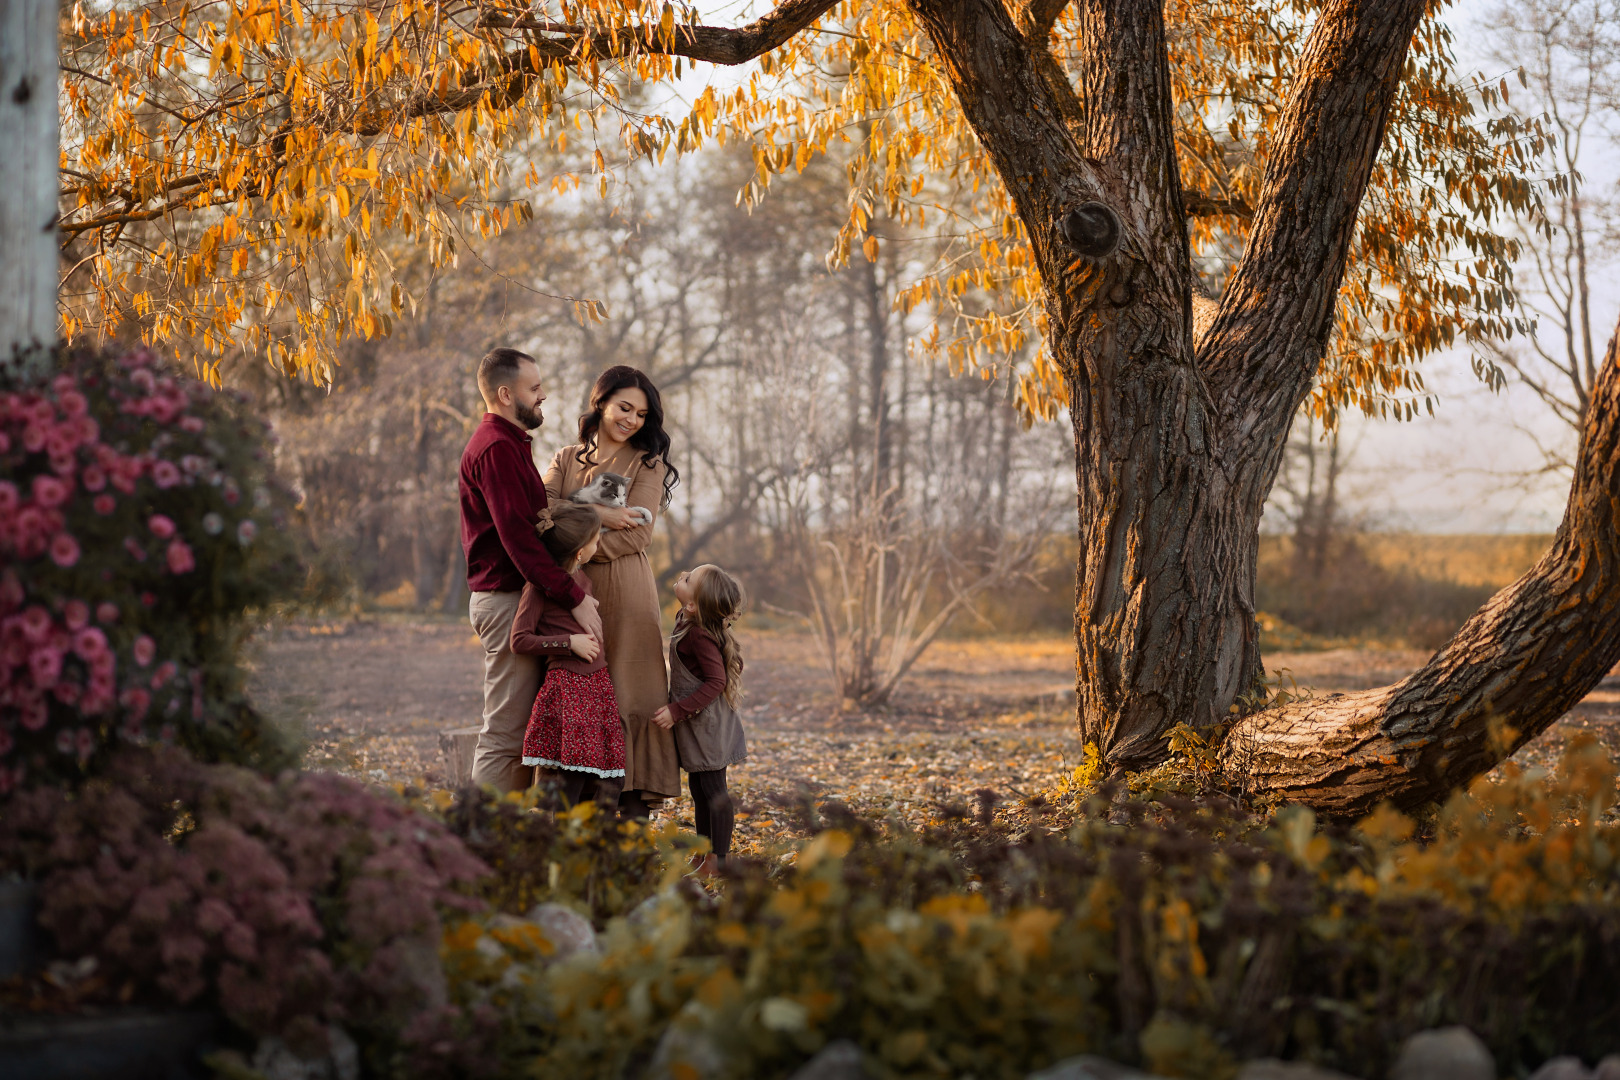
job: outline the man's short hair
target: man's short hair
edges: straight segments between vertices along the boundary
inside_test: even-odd
[[[486,401],[494,401],[499,387],[511,385],[520,367],[526,363],[536,363],[532,356],[512,348],[499,347],[491,350],[480,361],[477,374],[479,389]]]

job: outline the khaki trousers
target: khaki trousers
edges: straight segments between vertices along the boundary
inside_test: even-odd
[[[514,592],[472,592],[469,602],[469,620],[484,649],[483,724],[475,748],[471,779],[474,784],[490,784],[502,791],[523,790],[534,782],[534,767],[521,765],[523,738],[542,678],[542,664],[538,658],[513,652],[510,642],[511,630],[522,593]]]

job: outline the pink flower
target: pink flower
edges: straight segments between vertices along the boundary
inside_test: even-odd
[[[81,550],[77,540],[70,534],[64,531],[56,534],[51,540],[49,550],[52,561],[61,567],[66,568],[72,567],[79,561]]]
[[[5,612],[20,606],[25,598],[25,593],[20,581],[13,570],[7,568],[0,576],[0,612]]]
[[[117,605],[109,601],[104,601],[96,607],[96,618],[98,622],[109,625],[117,621],[119,614],[119,609]]]
[[[78,383],[71,373],[61,372],[53,378],[51,384],[53,390],[59,397],[73,391]]]
[[[125,690],[119,697],[119,703],[128,710],[132,721],[137,722],[144,717],[151,704],[151,694],[146,690],[138,687]]]
[[[49,689],[56,684],[60,676],[63,658],[62,651],[53,645],[47,644],[36,647],[29,655],[29,666],[34,686],[40,690]]]
[[[149,591],[143,591],[140,595],[140,601],[142,605],[149,608],[154,606],[156,602],[156,595]]]
[[[105,493],[95,496],[92,505],[96,513],[102,516],[107,516],[113,513],[116,508],[116,500],[114,496]]]
[[[49,430],[46,442],[47,451],[53,462],[65,459],[71,464],[73,454],[79,443],[77,425],[60,424]]]
[[[0,728],[0,758],[9,753],[15,744],[13,737],[8,729]]]
[[[33,696],[21,703],[20,723],[28,730],[37,731],[44,727],[47,721],[49,713],[47,704],[43,697]]]
[[[126,537],[124,541],[124,546],[127,552],[138,562],[144,562],[147,557],[147,553],[133,537]]]
[[[88,624],[90,617],[89,605],[81,600],[74,599],[67,601],[63,608],[64,620],[69,630],[76,631],[80,630]]]
[[[76,417],[84,415],[88,408],[88,402],[84,395],[75,389],[69,389],[59,393],[58,405],[65,416]]]
[[[75,743],[78,756],[81,761],[87,760],[93,753],[96,745],[95,736],[89,728],[83,726],[77,730],[75,737]]]
[[[154,483],[161,489],[169,489],[182,481],[182,474],[175,464],[165,459],[160,459],[152,466],[152,475]]]
[[[258,526],[250,519],[244,519],[239,524],[237,530],[237,537],[241,545],[245,546],[251,544],[257,536]]]
[[[8,480],[0,480],[0,514],[9,515],[15,512],[20,502],[20,494],[16,484]]]
[[[149,394],[153,391],[156,381],[155,377],[150,370],[143,368],[137,370],[132,374],[131,379],[135,386],[145,394]]]
[[[144,731],[142,725],[138,719],[130,719],[120,726],[118,735],[126,741],[133,743],[139,743],[144,737]]]
[[[180,459],[180,466],[187,475],[195,476],[203,471],[207,466],[207,459],[197,455],[187,454]]]
[[[92,465],[86,467],[81,474],[81,483],[87,491],[98,492],[104,489],[107,483],[107,477],[105,471],[99,466]]]
[[[156,645],[154,641],[149,635],[141,634],[135,641],[133,647],[133,658],[138,666],[145,667],[151,663],[155,656]]]
[[[205,428],[205,422],[199,417],[188,415],[182,418],[179,422],[179,426],[184,430],[191,433],[201,433]]]
[[[164,661],[156,670],[150,682],[151,689],[155,690],[160,688],[173,678],[179,668],[174,661]]]
[[[70,754],[74,752],[76,743],[74,734],[71,729],[63,728],[56,735],[55,744],[59,753]]]
[[[175,535],[176,527],[172,519],[162,514],[154,514],[149,518],[147,523],[151,532],[160,539],[169,539]]]
[[[58,701],[71,708],[75,707],[78,703],[83,689],[76,684],[63,678],[52,687],[52,692]]]
[[[40,475],[33,478],[32,491],[34,500],[40,507],[53,508],[65,502],[71,490],[69,485],[58,478],[46,475]]]
[[[22,437],[23,447],[30,453],[37,453],[45,447],[47,436],[46,429],[36,424],[30,424],[24,428]]]
[[[240,500],[241,494],[240,489],[236,482],[227,476],[223,481],[222,494],[227,507],[235,507]]]
[[[99,423],[90,416],[84,416],[77,419],[75,425],[80,444],[96,444],[99,439]]]
[[[51,628],[51,619],[48,611],[42,606],[35,604],[22,613],[20,625],[27,640],[34,645],[42,644],[48,639]]]
[[[188,573],[194,569],[196,564],[192,550],[183,540],[176,538],[169,544],[166,555],[168,567],[172,573],[178,574]]]
[[[73,636],[73,649],[76,654],[89,663],[98,657],[106,654],[108,646],[106,636],[100,628],[85,626]]]
[[[11,442],[9,434],[0,430],[0,454],[8,453],[11,447]]]

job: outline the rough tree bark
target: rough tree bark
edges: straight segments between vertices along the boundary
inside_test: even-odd
[[[1063,3],[1047,0],[1012,14],[997,0],[910,0],[943,60],[964,112],[1013,196],[1047,286],[1048,346],[1068,374],[1075,436],[1079,547],[1076,606],[1078,723],[1115,769],[1137,768],[1162,758],[1170,726],[1216,722],[1262,674],[1252,602],[1260,512],[1277,472],[1291,418],[1306,394],[1326,344],[1355,220],[1423,2],[1328,3],[1314,28],[1254,216],[1250,243],[1208,333],[1195,344],[1191,330],[1192,278],[1175,153],[1169,71],[1161,13],[1155,5],[1113,0],[1077,0],[1083,67],[1074,86],[1047,49],[1047,33]],[[1118,220],[1117,246],[1106,237],[1109,212]]]
[[[56,229],[58,174],[57,32],[58,4],[53,0],[0,0],[0,369],[19,364],[46,364],[56,339],[58,255]]]
[[[1359,815],[1385,799],[1404,809],[1438,799],[1488,769],[1544,729],[1581,699],[1620,659],[1620,354],[1618,326],[1589,399],[1569,502],[1552,546],[1529,572],[1489,601],[1423,668],[1394,686],[1294,704],[1254,714],[1235,724],[1221,751],[1228,773],[1245,777],[1252,791],[1277,793],[1339,817]]]

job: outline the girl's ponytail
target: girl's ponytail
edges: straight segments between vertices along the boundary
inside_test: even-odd
[[[560,567],[568,569],[573,558],[601,529],[600,517],[590,506],[563,499],[541,510],[536,517],[536,530],[542,543]]]

